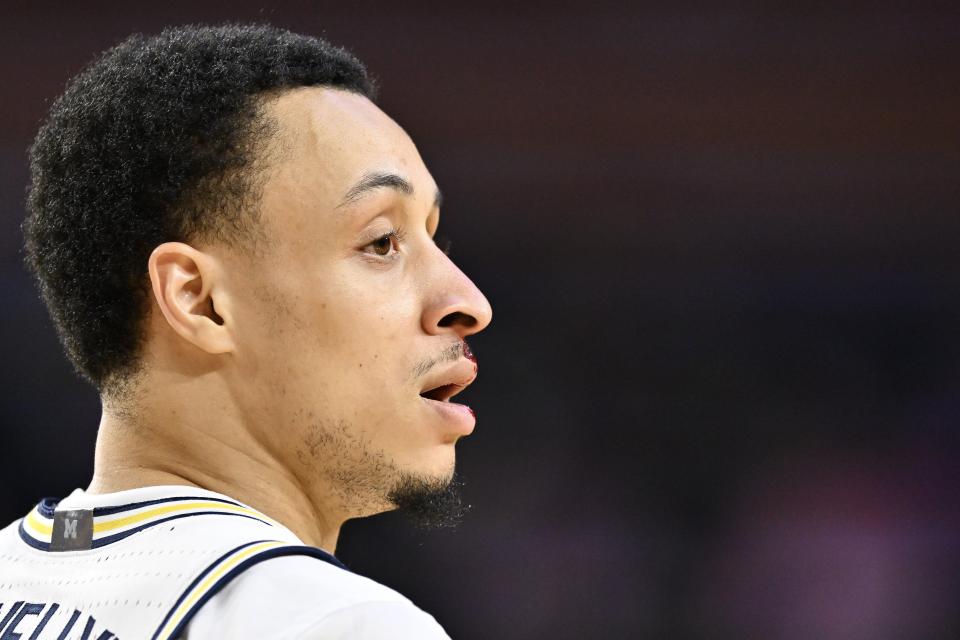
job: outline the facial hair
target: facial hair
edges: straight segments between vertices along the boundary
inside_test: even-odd
[[[456,528],[471,507],[462,503],[461,490],[464,483],[454,474],[451,478],[426,477],[403,473],[388,495],[390,501],[404,517],[417,527],[423,529]]]

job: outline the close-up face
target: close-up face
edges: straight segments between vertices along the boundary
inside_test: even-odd
[[[348,518],[390,508],[387,495],[403,477],[435,482],[448,482],[453,475],[456,442],[475,428],[472,410],[449,401],[449,396],[474,380],[478,368],[464,339],[488,326],[493,311],[482,293],[433,241],[439,222],[439,190],[408,135],[365,96],[328,88],[303,88],[285,92],[266,104],[266,113],[277,125],[270,164],[262,189],[261,222],[267,242],[256,254],[224,249],[225,279],[235,340],[230,382],[255,434],[300,483],[342,508]]]

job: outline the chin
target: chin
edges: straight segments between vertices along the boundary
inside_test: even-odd
[[[450,446],[443,446],[434,451],[428,460],[420,460],[418,464],[413,464],[402,470],[404,476],[417,477],[430,482],[447,484],[452,481],[455,474],[455,468],[456,462],[454,448]]]
[[[392,505],[416,526],[427,529],[456,527],[470,507],[462,502],[460,490],[463,483],[452,474],[443,473],[438,475],[421,475],[409,474],[401,477],[387,497]]]

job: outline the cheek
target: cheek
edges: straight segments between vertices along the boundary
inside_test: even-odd
[[[313,292],[308,305],[315,311],[311,318],[315,339],[323,349],[341,353],[347,358],[355,360],[354,366],[378,368],[411,349],[420,325],[416,293],[399,278],[399,266],[396,274],[379,272],[369,267],[356,269],[332,283],[330,288],[322,292]]]
[[[417,292],[403,282],[399,268],[397,273],[379,271],[367,265],[348,262],[338,270],[329,268],[325,276],[291,278],[275,272],[270,284],[251,287],[239,333],[241,356],[246,374],[280,391],[302,394],[315,402],[321,400],[344,411],[353,406],[396,405],[396,399],[413,388],[413,364],[433,354],[418,352],[416,346],[422,333]]]

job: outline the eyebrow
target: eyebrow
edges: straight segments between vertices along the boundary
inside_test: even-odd
[[[341,208],[359,201],[374,191],[381,188],[391,188],[407,196],[414,195],[414,186],[405,178],[397,174],[385,172],[368,172],[355,184],[347,191],[337,208]],[[440,208],[443,198],[442,194],[439,189],[435,192],[434,207]]]

